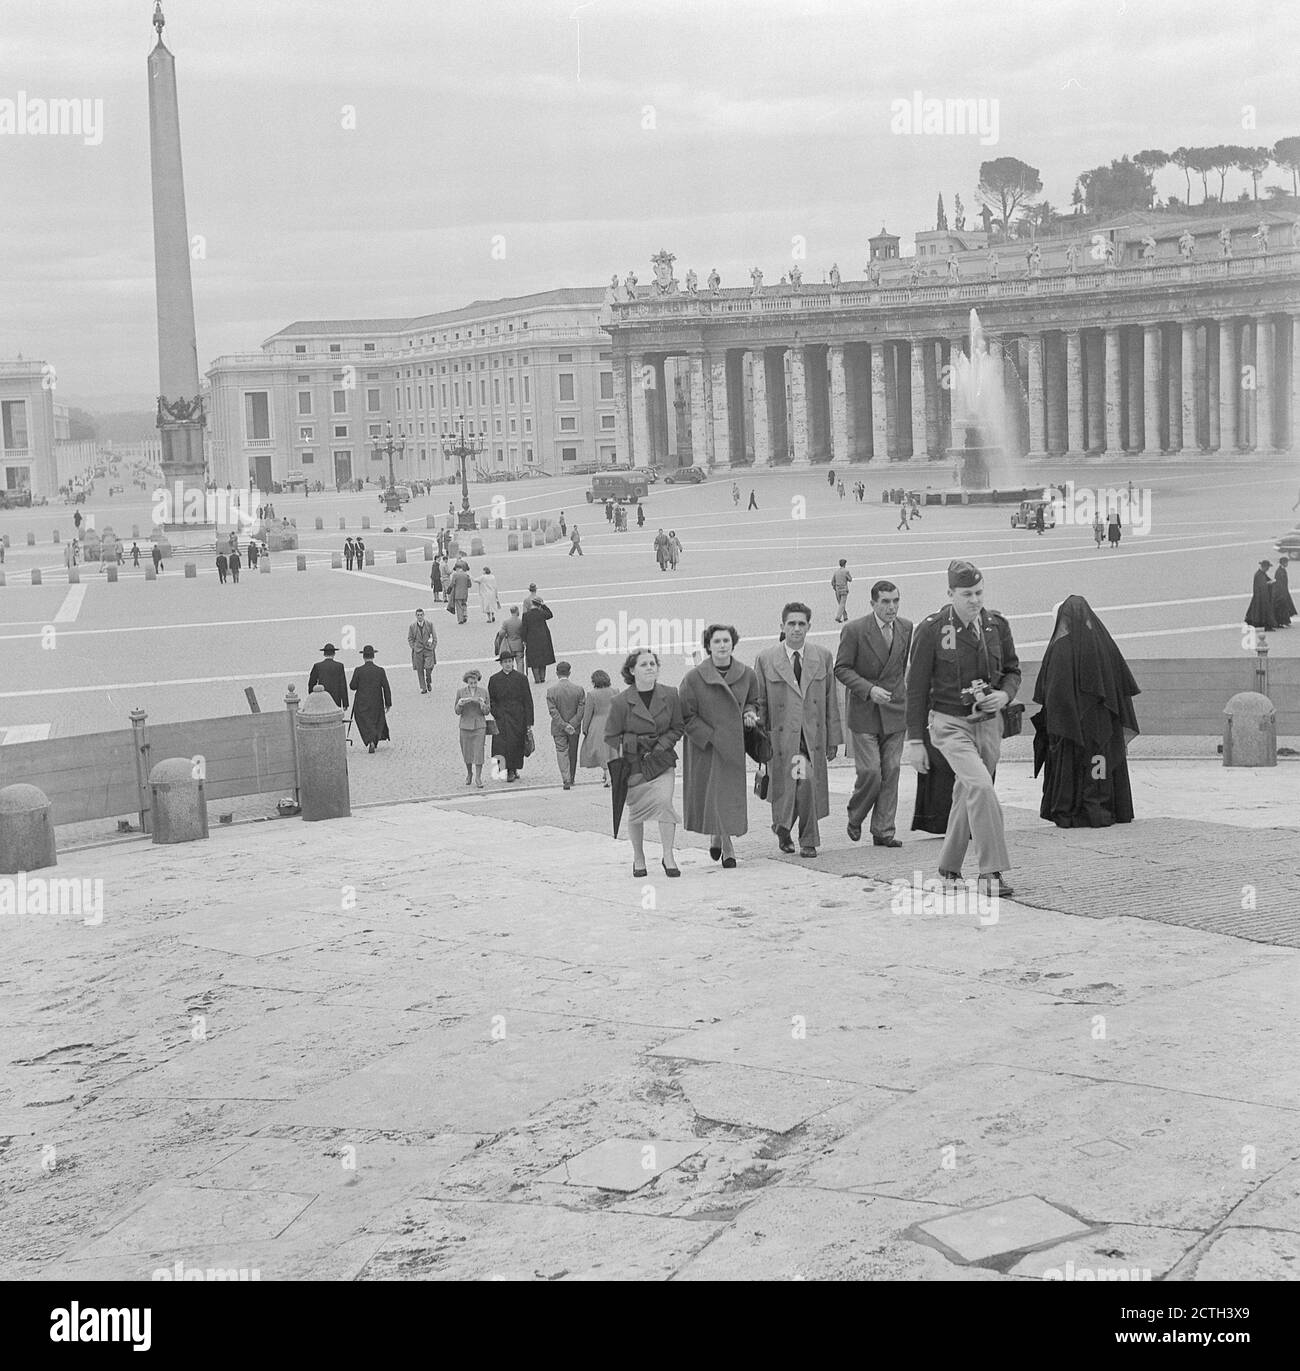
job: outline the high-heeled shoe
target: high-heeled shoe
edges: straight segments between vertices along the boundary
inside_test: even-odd
[[[712,860],[716,862],[719,861],[722,855],[722,850],[720,846],[711,846],[709,848],[709,854]]]
[[[632,872],[634,878],[645,878],[648,874],[647,868],[641,867],[637,867],[634,865]]]
[[[721,864],[724,869],[735,869],[737,866],[737,859],[733,856],[723,857]]]
[[[681,876],[680,869],[676,867],[668,868],[664,859],[661,859],[661,864],[666,875],[670,878],[676,878]]]

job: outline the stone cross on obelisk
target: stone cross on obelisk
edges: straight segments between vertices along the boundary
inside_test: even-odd
[[[159,365],[159,390],[156,423],[161,432],[163,480],[174,501],[181,492],[203,487],[205,477],[203,439],[206,422],[200,388],[191,277],[174,58],[161,38],[165,22],[160,3],[156,3],[152,23],[159,37],[148,59],[151,169]],[[179,508],[167,522],[180,523]]]

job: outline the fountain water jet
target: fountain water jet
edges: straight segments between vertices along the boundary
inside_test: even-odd
[[[1023,475],[1012,469],[1012,454],[1016,448],[1016,427],[1007,399],[1002,355],[990,353],[976,309],[970,311],[970,358],[958,351],[952,357],[952,429],[955,440],[960,434],[962,443],[952,445],[948,454],[958,466],[962,491],[986,490],[991,487],[1004,492],[1023,483]]]

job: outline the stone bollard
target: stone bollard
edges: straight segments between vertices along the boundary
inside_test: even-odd
[[[1269,697],[1255,692],[1241,692],[1231,697],[1224,710],[1226,719],[1223,738],[1223,766],[1228,767],[1272,767],[1277,765],[1276,710]]]
[[[197,567],[195,562],[191,561],[187,561],[184,565],[184,577],[187,579],[192,579],[197,577]]]
[[[69,567],[68,572],[68,581],[69,585],[79,584],[81,579],[80,573],[81,569],[79,565]]]
[[[209,838],[204,778],[194,772],[202,770],[200,760],[187,758],[169,758],[157,763],[149,772],[152,840],[155,844],[174,844]]]
[[[397,547],[395,557],[397,564],[405,564],[407,560],[406,548],[402,547]]]
[[[369,516],[362,516],[361,525],[363,531],[371,529],[371,520]]]
[[[296,558],[296,569],[300,572],[305,572],[307,568],[307,563],[305,555],[300,553]]]
[[[342,569],[343,565],[343,557],[341,553],[334,551],[331,555],[331,569]]]
[[[525,531],[520,535],[521,543],[523,549],[532,549],[534,540],[532,531]]]
[[[316,516],[314,525],[316,530],[323,530],[324,522],[322,517]]]
[[[470,555],[476,557],[481,557],[485,555],[484,550],[484,544],[482,539],[476,537],[471,539]]]
[[[269,557],[265,555],[259,558],[258,567],[259,574],[270,574],[271,570],[271,565]]]
[[[53,538],[52,540],[54,544],[60,544],[60,531],[56,527],[53,531]]]
[[[31,585],[36,586],[41,585],[43,580],[41,571],[38,567],[31,570]]]
[[[453,560],[461,555],[461,550],[458,538],[449,541],[447,554],[448,558]]]
[[[344,517],[340,516],[338,520],[338,528],[342,530],[346,529],[346,521]]]
[[[306,822],[351,816],[347,758],[346,733],[342,711],[319,684],[296,714],[296,742],[300,780],[299,797],[302,817]]]
[[[118,566],[114,563],[110,563],[106,569],[106,578],[108,582],[116,583],[119,579],[118,574]]]
[[[545,538],[545,542],[548,544],[558,541],[560,536],[558,526],[552,525],[546,529]]]
[[[146,581],[156,581],[157,577],[157,572],[151,561],[144,564],[144,577]]]
[[[51,802],[38,787],[28,784],[12,784],[0,790],[0,872],[10,874],[40,869],[57,865],[56,847]]]
[[[373,567],[375,564],[375,554],[373,548],[368,547],[365,549],[364,564],[368,567]]]
[[[36,535],[32,532],[28,532],[27,537],[27,546],[35,546],[36,542]]]
[[[519,550],[519,533],[512,532],[507,534],[507,551],[513,552]]]
[[[426,541],[423,546],[423,555],[425,561],[432,561],[434,556],[434,545]]]

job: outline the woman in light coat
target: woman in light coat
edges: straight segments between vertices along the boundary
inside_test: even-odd
[[[759,690],[756,672],[732,656],[739,637],[734,625],[712,624],[704,632],[703,645],[709,656],[685,675],[679,690],[685,738],[683,802],[683,826],[689,831],[710,834],[710,857],[729,869],[737,867],[732,838],[748,832],[745,730],[757,727]]]
[[[479,788],[483,788],[482,769],[484,762],[487,721],[491,716],[487,691],[482,686],[482,672],[472,668],[463,675],[463,685],[458,690],[453,703],[454,710],[459,719],[459,735],[462,754],[467,769],[466,786],[472,782]]]
[[[487,622],[495,622],[497,610],[499,606],[499,597],[496,579],[488,566],[484,566],[483,573],[475,580],[480,594],[481,606],[485,614]]]
[[[614,696],[609,675],[601,669],[591,674],[591,688],[586,697],[580,728],[583,738],[579,756],[579,765],[584,768],[600,768],[603,773],[603,786],[610,787],[608,763],[618,753],[604,742],[607,718]]]

